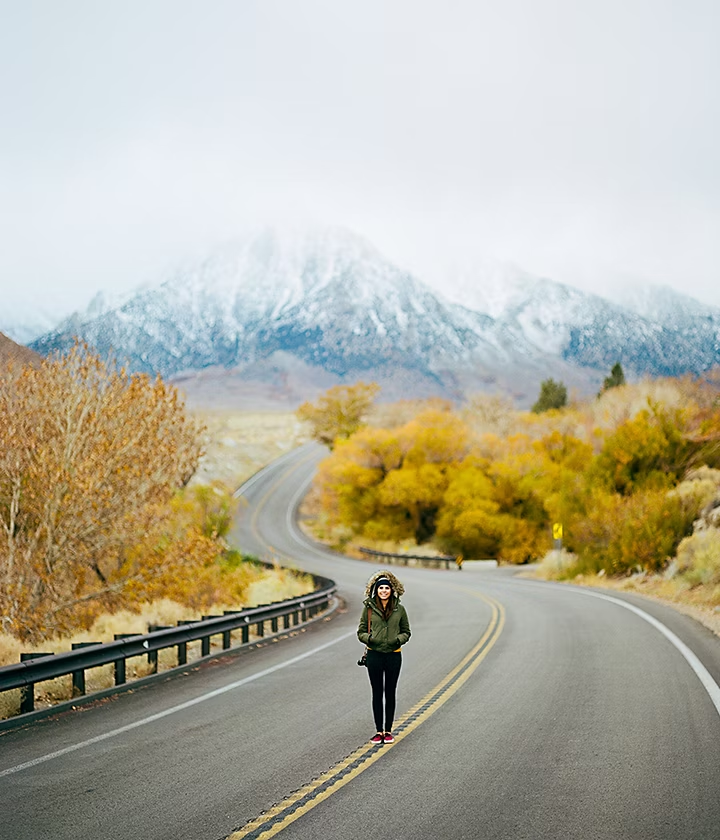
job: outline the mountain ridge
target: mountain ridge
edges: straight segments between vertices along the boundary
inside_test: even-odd
[[[303,369],[307,380],[347,382],[366,377],[392,384],[386,397],[436,394],[458,398],[473,390],[504,391],[527,403],[543,378],[554,375],[585,394],[594,391],[614,362],[620,361],[630,377],[699,373],[720,361],[720,310],[685,308],[682,322],[649,319],[632,309],[545,278],[536,278],[518,270],[504,291],[505,302],[491,313],[479,311],[480,297],[448,287],[444,295],[384,257],[371,243],[346,231],[333,229],[287,238],[273,231],[227,244],[199,261],[184,265],[157,284],[145,287],[114,306],[98,303],[92,311],[76,314],[30,345],[40,353],[67,349],[76,334],[104,355],[114,355],[134,369],[195,382],[199,371],[231,371],[240,381],[281,381],[284,368],[287,383]]]

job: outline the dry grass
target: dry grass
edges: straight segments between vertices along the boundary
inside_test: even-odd
[[[313,590],[312,579],[307,575],[301,575],[282,568],[276,568],[267,572],[263,577],[250,584],[246,593],[246,605],[250,606],[267,603],[299,596],[307,593]]]
[[[204,484],[218,479],[233,491],[258,470],[276,458],[308,440],[307,431],[291,411],[244,412],[217,411],[197,411],[196,416],[206,425],[205,442],[205,453],[192,483]]]
[[[594,576],[581,576],[571,581],[576,584],[599,587],[610,590],[634,592],[667,604],[692,617],[720,636],[720,585],[711,589],[704,587],[690,589],[677,582],[664,580],[659,576],[643,576],[639,575],[628,578],[616,579]]]
[[[182,620],[197,620],[201,618],[196,612],[166,599],[144,605],[139,613],[124,611],[100,616],[89,630],[70,637],[51,641],[35,647],[23,644],[6,634],[0,634],[0,666],[19,662],[21,652],[49,652],[58,653],[71,650],[73,642],[109,642],[118,633],[146,633],[150,624],[173,626]],[[240,609],[299,596],[313,590],[312,579],[306,575],[299,575],[281,568],[263,571],[248,587],[242,604],[219,604],[212,608],[212,614],[222,614],[223,610]],[[41,709],[72,698],[72,677],[68,675],[57,679],[38,684],[35,690],[36,708]],[[86,671],[86,692],[90,693],[111,687],[114,683],[114,672],[112,664]],[[126,661],[126,675],[128,682],[151,674],[154,670],[144,654]],[[0,720],[19,713],[20,694],[18,690],[0,694]],[[158,652],[158,670],[162,671],[177,666],[177,648],[169,648]],[[188,644],[187,652],[188,664],[201,657],[201,645],[198,641]],[[217,636],[212,639],[211,654],[222,651],[222,638]],[[231,645],[236,645],[241,643],[241,630],[231,633]],[[250,639],[256,638],[251,627]]]
[[[641,573],[631,575],[627,577],[613,578],[603,574],[581,574],[572,576],[574,556],[567,552],[553,552],[548,553],[534,569],[525,573],[525,577],[535,577],[548,580],[565,580],[577,585],[595,587],[616,591],[634,592],[667,604],[694,618],[720,636],[720,583],[709,585],[695,585],[680,573],[669,577],[667,573],[657,575]]]

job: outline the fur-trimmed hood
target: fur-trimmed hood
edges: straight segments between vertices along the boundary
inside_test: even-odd
[[[374,594],[373,590],[376,582],[381,578],[385,577],[389,580],[393,590],[392,594],[397,598],[404,594],[405,590],[403,585],[397,577],[391,572],[387,570],[380,570],[371,576],[367,583],[365,592],[366,598],[371,598]]]

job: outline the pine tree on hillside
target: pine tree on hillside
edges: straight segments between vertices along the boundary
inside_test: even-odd
[[[540,393],[538,399],[531,409],[535,413],[541,413],[553,409],[563,408],[567,403],[567,390],[565,385],[550,378],[542,382]]]
[[[598,395],[599,396],[608,390],[626,384],[625,376],[620,362],[618,360],[612,368],[609,376],[604,379],[602,388]]]

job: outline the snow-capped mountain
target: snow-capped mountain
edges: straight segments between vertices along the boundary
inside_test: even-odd
[[[719,362],[720,309],[711,307],[667,287],[627,285],[610,300],[548,279],[533,276],[513,266],[489,263],[454,274],[444,288],[450,300],[461,301],[474,310],[487,313],[513,333],[520,333],[532,344],[582,367],[603,369],[620,360],[631,374],[666,375],[671,376],[689,372],[698,373]]]
[[[77,334],[103,354],[114,354],[141,370],[171,375],[217,366],[226,368],[259,364],[276,353],[291,353],[309,366],[321,368],[339,377],[390,377],[397,368],[405,371],[415,391],[424,383],[425,389],[440,391],[448,388],[447,371],[457,366],[467,366],[477,352],[502,362],[516,351],[496,329],[492,318],[442,300],[426,286],[382,257],[367,241],[343,231],[324,230],[286,239],[269,230],[257,237],[228,244],[201,262],[182,267],[157,287],[144,289],[116,308],[73,317],[32,345],[42,352],[66,348]]]
[[[231,371],[236,378],[286,382],[293,376],[323,384],[361,379],[380,381],[387,397],[438,394],[457,396],[475,390],[504,390],[524,402],[536,395],[540,380],[550,375],[581,391],[593,391],[618,359],[629,376],[644,374],[668,375],[703,370],[720,360],[718,315],[702,307],[679,326],[670,319],[652,319],[618,304],[515,269],[508,273],[498,272],[490,284],[486,275],[468,273],[439,293],[388,260],[367,241],[344,230],[326,229],[287,236],[271,230],[227,244],[204,259],[178,268],[157,285],[144,288],[116,303],[98,300],[84,313],[77,314],[31,345],[40,352],[68,348],[76,334],[104,355],[113,355],[137,370],[193,378],[196,371]]]
[[[663,323],[674,323],[696,318],[705,318],[720,315],[720,309],[712,307],[667,286],[650,284],[629,284],[614,291],[612,297],[613,301],[623,307],[633,311],[647,319]]]

